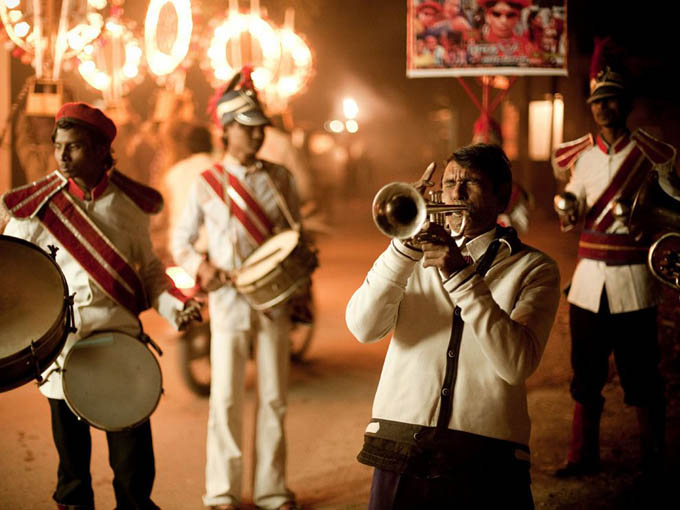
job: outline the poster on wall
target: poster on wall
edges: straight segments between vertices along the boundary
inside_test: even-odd
[[[451,76],[512,75],[567,75],[567,0],[515,0],[511,1],[479,0],[407,0],[407,76],[411,78]]]

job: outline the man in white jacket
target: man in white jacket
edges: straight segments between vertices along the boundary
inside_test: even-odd
[[[461,148],[448,159],[442,182],[444,203],[465,205],[467,214],[447,216],[447,225],[457,238],[435,223],[427,224],[415,240],[394,240],[377,261],[348,304],[346,315],[348,327],[361,343],[378,341],[394,329],[388,349],[359,461],[375,467],[369,509],[450,508],[455,504],[463,508],[533,508],[529,472],[529,439],[530,429],[525,382],[538,366],[553,322],[559,299],[559,273],[555,262],[537,250],[522,244],[513,230],[496,226],[496,216],[506,207],[511,191],[511,173],[508,159],[498,145],[478,144]]]
[[[50,246],[57,247],[55,260],[62,270],[73,298],[75,330],[70,331],[57,361],[44,372],[40,390],[49,400],[53,436],[59,459],[57,486],[53,495],[58,510],[94,510],[94,497],[90,468],[92,450],[89,424],[75,415],[67,404],[62,382],[66,357],[78,342],[102,331],[113,331],[140,338],[143,332],[138,315],[152,306],[172,324],[179,328],[200,317],[198,304],[182,295],[170,282],[161,263],[153,252],[149,232],[149,215],[159,212],[163,204],[162,196],[155,190],[125,176],[113,167],[111,144],[116,135],[116,126],[102,111],[84,103],[65,103],[56,114],[52,140],[58,169],[44,178],[8,192],[2,196],[2,204],[11,216],[3,234],[26,240],[44,249]],[[107,432],[110,464],[114,474],[113,484],[117,510],[157,510],[158,506],[150,498],[155,475],[155,466],[150,421],[146,420],[132,428]]]

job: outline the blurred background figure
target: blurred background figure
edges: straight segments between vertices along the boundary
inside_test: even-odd
[[[178,121],[168,129],[172,137],[173,157],[177,161],[169,167],[160,180],[160,190],[166,201],[166,207],[161,216],[161,225],[153,231],[158,234],[155,239],[158,246],[157,250],[162,259],[170,262],[169,249],[169,236],[174,229],[186,203],[187,194],[189,189],[200,173],[211,168],[217,159],[217,155],[213,153],[213,135],[209,128],[201,124]],[[207,250],[207,241],[202,230],[195,244],[198,250],[203,252]]]
[[[511,195],[509,202],[505,210],[498,217],[497,222],[503,226],[512,226],[522,233],[527,232],[529,228],[529,216],[534,204],[533,198],[529,192],[517,182],[513,179]],[[477,120],[474,125],[472,143],[488,143],[503,146],[501,126],[491,117],[487,114],[482,114]]]

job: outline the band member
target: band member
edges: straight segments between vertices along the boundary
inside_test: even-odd
[[[443,203],[464,205],[468,213],[447,216],[449,230],[430,222],[414,240],[394,240],[374,264],[360,288],[353,294],[346,309],[346,322],[351,332],[362,343],[376,342],[393,330],[373,406],[373,418],[367,427],[359,461],[375,468],[368,509],[451,508],[452,502],[459,508],[533,508],[529,469],[529,440],[530,428],[525,381],[538,368],[559,302],[559,273],[555,262],[539,251],[520,242],[513,229],[497,226],[496,218],[509,202],[512,179],[509,161],[499,145],[479,144],[460,148],[449,157],[442,181]]]
[[[245,383],[245,366],[253,343],[256,353],[258,402],[257,406],[253,494],[255,503],[260,509],[297,509],[293,493],[286,486],[286,450],[284,425],[287,403],[291,319],[287,302],[262,312],[254,310],[232,284],[230,276],[258,246],[278,231],[300,222],[299,201],[293,176],[286,168],[255,158],[264,138],[264,127],[269,123],[255,94],[247,68],[236,75],[225,91],[217,96],[215,114],[223,129],[224,157],[221,162],[205,170],[190,188],[184,212],[179,219],[171,241],[174,260],[197,280],[198,285],[208,292],[211,318],[211,386],[207,441],[206,486],[203,503],[210,508],[224,510],[237,508],[241,502],[243,470],[241,431]],[[204,224],[209,244],[207,257],[192,246]]]
[[[587,101],[599,131],[594,141],[591,134],[558,147],[553,156],[555,176],[568,180],[565,193],[557,196],[555,204],[564,231],[583,221],[578,250],[578,261],[568,292],[572,370],[571,394],[575,402],[571,441],[566,465],[555,473],[560,477],[587,475],[600,471],[599,424],[604,402],[602,391],[607,380],[609,355],[614,353],[625,403],[636,408],[640,431],[643,473],[661,469],[664,441],[665,405],[664,384],[658,369],[660,355],[657,338],[657,300],[653,279],[646,265],[649,240],[636,241],[630,233],[627,217],[616,212],[627,209],[644,180],[652,173],[657,173],[661,187],[668,193],[674,194],[672,183],[675,148],[657,140],[641,129],[630,132],[626,126],[632,99],[621,71],[604,65],[602,42],[595,50],[591,70],[591,92]]]
[[[4,233],[27,240],[45,249],[51,245],[57,248],[56,259],[74,296],[74,318],[77,331],[70,334],[58,359],[43,375],[45,379],[39,389],[49,400],[54,441],[59,455],[58,482],[53,497],[59,509],[94,510],[94,499],[90,470],[91,444],[89,425],[72,413],[64,400],[61,370],[66,356],[76,342],[99,331],[114,330],[137,337],[142,333],[138,314],[151,306],[179,328],[200,317],[196,303],[183,297],[170,283],[161,264],[152,252],[148,229],[149,215],[158,212],[162,206],[162,198],[156,191],[126,177],[113,168],[111,144],[116,134],[116,125],[99,110],[84,103],[65,103],[56,114],[52,140],[58,169],[44,178],[3,195],[3,204],[11,216]],[[110,464],[114,473],[113,486],[118,510],[157,509],[151,497],[155,471],[150,424],[148,420],[129,430],[107,433]]]

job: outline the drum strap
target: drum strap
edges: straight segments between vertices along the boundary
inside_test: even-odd
[[[39,211],[38,217],[49,231],[112,299],[136,315],[149,307],[144,287],[137,273],[131,266],[123,255],[63,189],[51,197],[48,205]]]
[[[274,226],[262,207],[245,185],[235,176],[229,172],[220,164],[216,164],[213,168],[202,173],[202,177],[220,200],[227,204],[232,215],[237,218],[249,236],[256,246],[260,245],[273,234]]]
[[[620,166],[609,185],[600,196],[587,213],[585,220],[585,229],[604,233],[610,225],[614,222],[613,207],[617,198],[632,198],[633,194],[637,191],[648,173],[653,168],[653,164],[640,149],[637,143]]]

